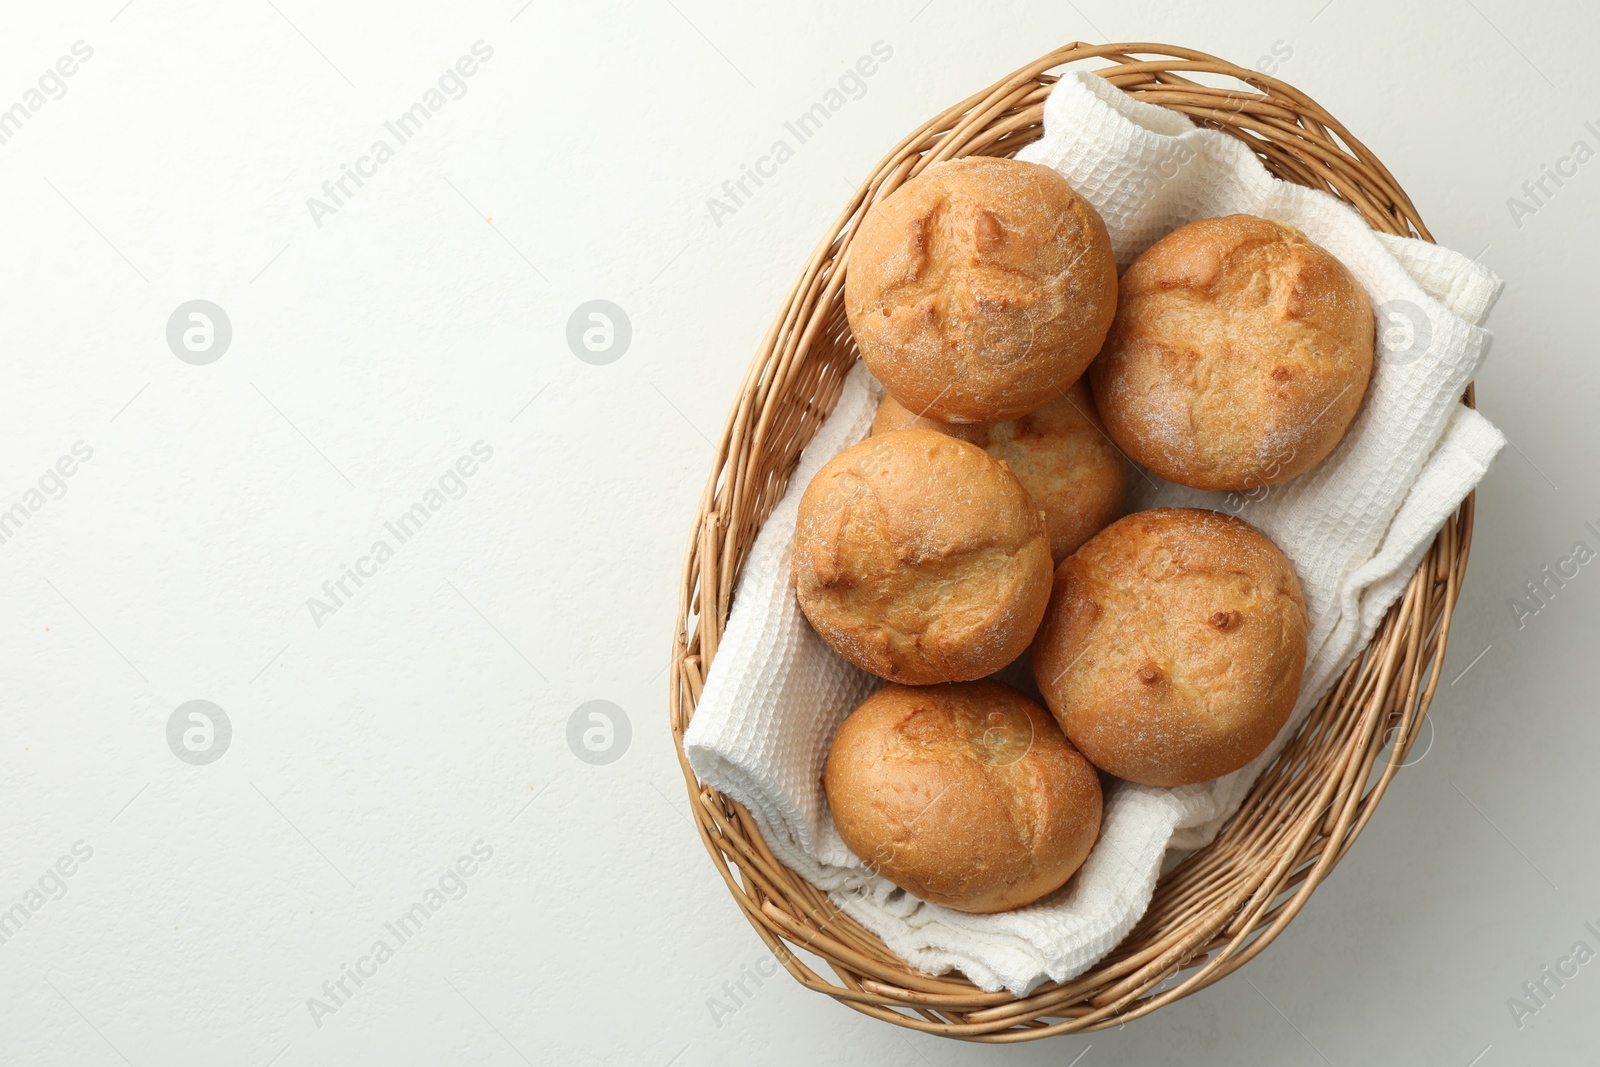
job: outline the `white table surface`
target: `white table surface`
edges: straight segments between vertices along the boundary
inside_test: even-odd
[[[0,510],[24,508],[0,548],[5,735],[0,783],[0,909],[23,905],[0,948],[0,1061],[9,1064],[895,1064],[1571,1064],[1599,1062],[1600,962],[1562,964],[1579,941],[1600,952],[1596,686],[1600,567],[1585,566],[1521,619],[1509,603],[1600,528],[1594,312],[1600,185],[1600,34],[1589,6],[1556,0],[1309,1],[1281,4],[891,2],[761,6],[720,0],[352,5],[96,0],[7,10],[0,40],[0,110],[22,103],[0,151],[4,370],[0,402]],[[1072,39],[1173,41],[1274,70],[1331,109],[1390,166],[1441,241],[1482,258],[1507,279],[1478,402],[1513,442],[1487,478],[1426,756],[1400,776],[1358,845],[1274,946],[1237,976],[1120,1031],[996,1049],[912,1035],[861,1017],[781,976],[726,992],[767,958],[693,834],[666,724],[665,670],[685,538],[722,420],[746,363],[803,258],[878,155],[929,114]],[[731,213],[707,206],[878,42],[891,53],[859,92]],[[624,309],[632,341],[611,363],[581,361],[565,340],[569,316],[595,298]],[[609,764],[582,762],[568,743],[568,719],[595,699],[622,708],[632,739]],[[191,699],[221,707],[232,737],[211,763],[168,745],[168,720]],[[212,301],[232,325],[228,347],[177,358],[165,324],[190,300]],[[403,143],[387,129],[481,40],[480,57]],[[1548,966],[1578,970],[1520,1021],[1507,1003]],[[1571,174],[1536,206],[1521,189],[1547,165]],[[386,527],[420,502],[427,520],[402,541]],[[367,176],[332,201],[322,187],[358,165]],[[334,601],[322,589],[350,567],[367,573]],[[424,904],[404,943],[386,925]],[[332,1000],[346,965],[370,975]]]

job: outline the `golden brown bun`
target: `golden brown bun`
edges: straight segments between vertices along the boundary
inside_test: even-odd
[[[1017,658],[1027,647],[1048,602],[1052,569],[1043,516],[1012,473],[981,449],[930,430],[910,429],[868,438],[831,459],[807,486],[799,505],[792,569],[799,604],[818,634],[848,661],[869,672],[907,685],[970,680],[985,676]]]
[[[1057,568],[1051,604],[1031,652],[1038,687],[1069,738],[1097,767],[1137,783],[1165,787],[1196,783],[1235,771],[1260,754],[1281,729],[1297,699],[1307,651],[1305,603],[1292,564],[1266,536],[1237,518],[1198,509],[1166,508],[1130,514],[1102,531]]]
[[[1098,835],[1102,812],[1101,786],[1094,768],[1068,741],[1046,709],[1006,685],[986,680],[955,685],[919,687],[888,685],[863,702],[838,729],[825,767],[824,784],[833,817],[843,840],[871,869],[922,899],[967,912],[992,913],[1026,905],[1063,886],[1086,859]]]
[[[1114,314],[1117,296],[1116,268],[1105,223],[1059,174],[1047,167],[1003,158],[970,157],[933,165],[870,209],[850,246],[844,296],[850,326],[866,363],[891,394],[909,409],[948,422],[998,422],[1024,415],[1054,398],[1080,376],[1101,347]]]
[[[1338,445],[1359,409],[1373,367],[1374,313],[1359,283],[1337,259],[1290,226],[1245,214],[1197,220],[1165,236],[1137,259],[1123,275],[1116,323],[1090,375],[1100,414],[1111,435],[1129,456],[1168,480],[1200,489],[1248,489],[1289,480],[1316,465]]]
[[[914,415],[886,393],[880,404],[870,431],[875,435],[908,427],[930,428],[979,446],[1007,464],[1045,514],[1053,561],[1058,563],[1124,512],[1129,464],[1104,431],[1086,384],[1079,380],[1060,398],[1021,418],[994,424],[952,424]]]

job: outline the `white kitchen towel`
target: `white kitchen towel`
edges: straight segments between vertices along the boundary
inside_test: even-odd
[[[1310,610],[1309,656],[1302,694],[1289,725],[1264,755],[1237,773],[1192,787],[1157,789],[1118,782],[1108,791],[1101,836],[1084,867],[1062,890],[1033,905],[1004,914],[973,916],[917,900],[871,872],[842,844],[828,812],[820,778],[831,736],[844,717],[880,683],[829,650],[804,621],[788,581],[798,497],[823,462],[866,435],[881,390],[859,363],[849,375],[836,408],[804,453],[788,489],[755,541],[684,746],[696,775],[749,808],[774,855],[817,885],[912,965],[932,974],[958,969],[983,988],[1024,994],[1046,979],[1062,981],[1084,971],[1126,935],[1146,908],[1164,861],[1210,841],[1309,709],[1369,639],[1443,522],[1478,482],[1505,440],[1487,420],[1457,402],[1487,353],[1491,335],[1480,327],[1502,284],[1489,270],[1446,248],[1373,233],[1354,210],[1325,194],[1273,179],[1243,142],[1194,125],[1184,115],[1136,101],[1086,69],[1068,68],[1046,102],[1044,136],[1019,156],[1057,169],[1105,217],[1120,267],[1172,229],[1195,219],[1244,212],[1290,222],[1341,259],[1359,280],[1377,310],[1380,350],[1367,397],[1345,440],[1323,464],[1289,483],[1247,493],[1200,492],[1138,472],[1131,508],[1168,505],[1202,506],[1238,515],[1266,532],[1294,560]]]

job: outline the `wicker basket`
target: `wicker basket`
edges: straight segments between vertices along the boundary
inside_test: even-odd
[[[1056,78],[1047,72],[1071,61],[1098,58],[1100,76],[1145,101],[1173,108],[1244,141],[1277,177],[1332,193],[1356,207],[1376,231],[1432,239],[1409,200],[1380,162],[1315,102],[1283,83],[1198,52],[1160,44],[1079,45],[1060,48],[935,117],[897,145],[863,184],[805,265],[750,366],[719,443],[717,458],[699,507],[682,580],[671,673],[671,724],[701,837],[732,894],[762,939],[797,980],[870,1016],[929,1033],[975,1041],[1010,1042],[1117,1026],[1214,983],[1255,956],[1291,921],[1363,829],[1409,750],[1440,678],[1450,620],[1467,562],[1473,514],[1472,495],[1443,528],[1365,652],[1332,686],[1217,838],[1161,878],[1145,916],[1114,951],[1077,979],[1043,985],[1027,997],[981,991],[958,973],[934,978],[914,970],[810,884],[775,860],[745,809],[697,780],[683,756],[682,741],[727,619],[733,590],[754,537],[783,492],[801,451],[828,415],[857,352],[843,310],[841,261],[867,204],[886,195],[932,162],[972,154],[1010,156],[1040,135],[1043,103]],[[834,977],[818,973],[806,958],[819,958]]]

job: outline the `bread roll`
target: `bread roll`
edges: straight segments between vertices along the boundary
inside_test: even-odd
[[[1059,563],[1089,538],[1124,512],[1129,465],[1100,424],[1088,386],[1080,380],[1054,401],[1020,418],[994,424],[953,424],[915,416],[886,393],[879,406],[872,427],[873,435],[914,426],[935,430],[975,444],[1006,463],[1045,514],[1053,561]]]
[[[1307,611],[1292,563],[1266,536],[1237,518],[1198,509],[1164,508],[1127,515],[1094,537],[1057,568],[1051,604],[1031,652],[1038,687],[1069,738],[1095,765],[1119,777],[1150,786],[1170,787],[1196,783],[1235,771],[1260,754],[1284,725],[1297,699],[1307,651]]]
[[[1079,377],[1102,345],[1116,308],[1116,268],[1105,223],[1059,174],[1045,166],[994,157],[970,157],[935,164],[870,208],[850,246],[844,296],[850,325],[865,362],[887,389],[908,410],[947,422],[996,422],[1019,417],[1056,398]]]
[[[825,767],[824,784],[833,818],[843,840],[872,869],[919,898],[967,912],[988,913],[1024,906],[1061,887],[1085,861],[1098,835],[1102,812],[1101,786],[1094,768],[1072,747],[1046,709],[1009,687],[987,680],[956,685],[919,687],[889,685],[863,702],[838,729]]]
[[[1374,313],[1359,283],[1337,259],[1291,226],[1244,214],[1195,221],[1167,235],[1140,256],[1124,274],[1115,326],[1090,376],[1100,414],[1111,435],[1129,456],[1168,480],[1200,489],[1242,490],[1286,481],[1314,467],[1338,445],[1360,407],[1373,367]]]
[[[791,570],[800,606],[819,635],[850,662],[871,673],[908,685],[971,680],[991,673],[1023,654],[1049,599],[1052,568],[1044,518],[1014,475],[980,448],[930,430],[909,429],[870,438],[841,452],[819,471],[800,498]]]

